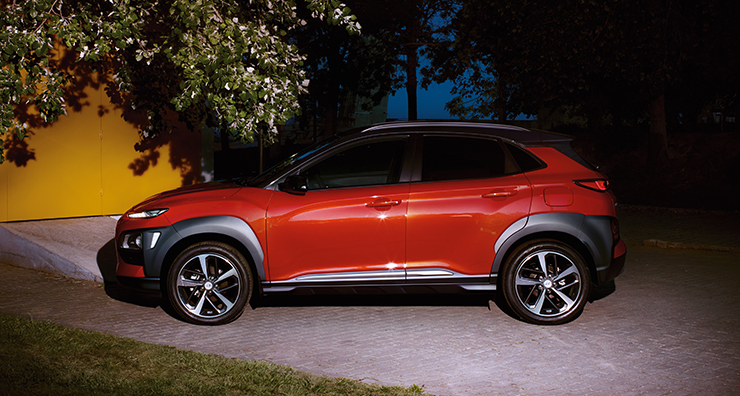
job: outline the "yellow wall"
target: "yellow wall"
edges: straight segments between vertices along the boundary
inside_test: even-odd
[[[7,186],[8,182],[8,173],[7,171],[8,167],[0,165],[0,222],[8,220],[8,190]]]
[[[68,116],[63,116],[52,125],[31,127],[28,135],[21,144],[6,135],[6,161],[0,165],[0,222],[10,221],[120,214],[149,195],[196,181],[192,175],[200,175],[200,155],[201,133],[183,131],[158,138],[147,152],[137,152],[134,147],[139,141],[139,135],[135,126],[123,120],[120,111],[111,104],[101,85],[90,84],[77,92],[80,105],[69,105]],[[148,157],[156,160],[141,160]]]

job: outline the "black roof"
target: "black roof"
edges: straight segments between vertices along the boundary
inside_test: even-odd
[[[392,122],[377,124],[365,127],[353,129],[342,134],[343,135],[347,134],[390,131],[429,132],[460,132],[489,134],[509,139],[528,146],[547,145],[570,142],[572,138],[568,136],[551,132],[524,128],[516,126],[486,122],[458,121],[404,121],[402,122]]]

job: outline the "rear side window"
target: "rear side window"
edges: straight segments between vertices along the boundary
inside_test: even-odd
[[[423,145],[422,168],[421,181],[434,181],[457,180],[491,178],[506,175],[508,169],[506,157],[502,148],[498,141],[494,140],[463,137],[433,136],[425,136]]]
[[[507,148],[514,159],[517,163],[519,167],[522,172],[527,172],[542,168],[543,164],[530,154],[521,148],[509,143],[506,143]]]

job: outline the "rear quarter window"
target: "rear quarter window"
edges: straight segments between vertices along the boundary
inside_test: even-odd
[[[545,167],[545,164],[540,160],[528,152],[521,148],[515,145],[506,142],[506,146],[509,152],[516,162],[522,172],[528,172],[539,169]]]

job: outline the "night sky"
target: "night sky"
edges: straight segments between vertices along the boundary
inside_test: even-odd
[[[418,119],[444,119],[457,118],[452,116],[444,108],[445,104],[453,98],[450,93],[453,83],[449,82],[431,85],[427,91],[421,88],[417,88]],[[401,89],[389,98],[388,107],[388,119],[408,119],[408,113],[407,94],[405,89]]]

